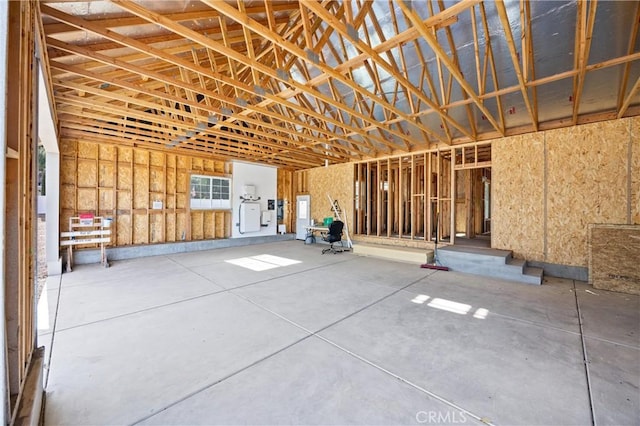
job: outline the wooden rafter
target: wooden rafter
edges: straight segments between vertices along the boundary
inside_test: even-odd
[[[85,56],[102,62],[111,64],[134,73],[154,79],[175,87],[179,87],[185,90],[204,93],[208,96],[204,99],[212,98],[221,103],[230,104],[235,104],[236,100],[210,91],[190,83],[166,77],[162,74],[152,72],[135,66],[131,64],[124,63],[114,58],[107,57],[103,55],[91,52],[83,48],[66,44],[58,41],[50,40],[50,45],[57,48],[69,50],[79,55]],[[113,80],[109,79],[103,75],[101,76],[81,68],[59,64],[54,62],[54,68],[71,72],[95,80],[102,80],[115,85],[121,84],[119,80]],[[274,118],[286,120],[288,117],[279,116],[266,109],[258,107],[254,107],[255,111],[265,116],[273,116]],[[143,87],[137,87],[127,83],[125,89],[144,91]],[[217,108],[210,107],[205,110],[211,113],[220,114],[221,110]],[[147,92],[152,97],[161,96],[154,92]],[[321,144],[325,143],[325,140],[318,139],[316,143]],[[246,115],[238,118],[251,121]],[[197,103],[191,99],[191,105],[196,107]],[[312,129],[321,133],[323,129],[317,128]],[[177,102],[181,99],[173,97],[172,101]],[[201,120],[206,121],[207,117],[206,114]],[[303,122],[296,122],[298,124],[306,126]],[[224,124],[231,125],[228,119]],[[315,138],[307,138],[312,141]]]
[[[529,99],[529,95],[527,91],[525,79],[519,62],[517,49],[515,45],[515,41],[512,34],[511,27],[505,6],[503,0],[495,1],[495,5],[504,30],[512,62],[516,76],[518,80],[520,89],[526,108],[529,113],[533,128],[536,132],[538,129],[538,123]],[[525,52],[521,55],[526,58],[527,56]]]
[[[497,137],[640,113],[638,98],[640,82],[632,72],[640,57],[636,48],[640,22],[640,5],[615,1],[616,16],[626,16],[622,22],[614,23],[600,10],[596,20],[597,1],[575,2],[576,37],[568,53],[575,57],[573,67],[549,73],[549,65],[538,65],[544,56],[544,44],[534,45],[547,4],[516,0],[508,15],[504,0],[485,10],[486,0],[410,2],[397,0],[377,1],[241,1],[195,0],[188,12],[150,2],[112,0],[112,4],[129,13],[124,16],[111,6],[109,14],[82,14],[72,0],[38,2],[43,64],[47,75],[54,114],[63,138],[111,138],[119,143],[152,147],[169,152],[201,153],[217,158],[234,157],[297,169],[323,164],[366,159]],[[581,98],[591,100],[594,88],[584,83],[596,71],[615,68],[621,71],[615,99],[603,110],[580,115]],[[558,105],[559,115],[538,123],[538,110],[548,106],[540,88],[559,81],[571,88],[573,105]],[[591,42],[591,36],[623,23],[624,42],[616,35],[615,55],[599,63],[589,63],[589,57],[602,57],[601,46]],[[520,93],[528,113],[527,123],[507,128],[503,99],[507,95]],[[488,25],[499,19],[502,40]],[[469,23],[467,36],[459,38],[462,22]],[[480,125],[480,115],[491,123],[491,128]],[[544,68],[546,74],[540,79],[535,71]],[[473,40],[468,46],[460,45],[460,40]],[[495,48],[503,42],[507,49]]]
[[[640,77],[639,77],[624,100],[621,106],[618,111],[617,118],[623,117],[631,103],[633,99],[640,90]]]
[[[504,136],[504,128],[497,123],[495,119],[486,107],[468,82],[464,78],[459,70],[440,45],[435,37],[431,32],[424,24],[420,18],[408,5],[400,1],[399,5],[403,11],[409,18],[437,56],[442,60],[448,70],[454,77],[461,86],[473,100],[476,105],[500,134]]]
[[[617,109],[619,112],[619,117],[623,115],[620,112],[625,101],[625,97],[631,66],[631,62],[627,62],[624,67],[624,71],[618,92]],[[640,27],[640,2],[636,2],[636,7],[634,23],[632,30],[631,30],[628,44],[627,55],[633,54]]]
[[[582,1],[578,2],[577,14],[576,37],[576,52],[575,67],[578,72],[574,78],[573,97],[573,123],[577,125],[580,104],[586,75],[586,70],[588,62],[595,19],[597,6],[597,0],[591,0],[588,5],[588,10],[586,1]]]
[[[362,87],[347,79],[340,73],[320,62],[316,64],[311,61],[307,56],[304,51],[297,46],[287,41],[279,35],[271,31],[256,21],[242,14],[236,9],[223,2],[219,2],[212,0],[203,0],[203,2],[240,23],[249,27],[254,31],[272,42],[277,44],[295,56],[317,67],[332,78],[337,80],[362,94],[372,99],[374,95]],[[335,107],[341,109],[346,113],[361,120],[371,126],[378,126],[402,139],[408,139],[407,135],[403,135],[393,130],[385,123],[377,122],[351,108],[346,108],[338,102],[324,97],[316,91],[311,91],[307,85],[298,84],[294,82],[286,81],[300,90],[308,92],[314,96],[320,96],[326,102],[334,104]],[[380,104],[384,107],[391,110],[395,115],[404,116],[409,119],[402,111],[386,102],[380,100]],[[389,145],[387,141],[365,134],[361,134],[362,137],[374,138],[377,142],[387,146]],[[275,78],[279,78],[276,74]]]
[[[473,137],[466,128],[449,116],[440,110],[438,105],[416,88],[393,66],[383,59],[380,56],[374,49],[362,42],[351,37],[347,28],[333,17],[324,9],[316,3],[309,2],[304,4],[325,20],[330,23],[345,37],[349,38],[352,43],[363,53],[371,57],[375,63],[388,72],[408,91],[409,96],[414,95],[432,108],[437,113],[450,124],[456,127],[464,134],[473,139]],[[429,129],[423,126],[417,126],[422,130],[433,137],[447,143],[447,141],[441,139],[440,135]]]
[[[291,86],[301,91],[320,98],[326,102],[333,104],[337,108],[344,109],[347,113],[358,116],[361,120],[368,121],[367,117],[359,114],[354,110],[346,109],[340,103],[305,85],[297,82],[287,76],[281,75],[275,70],[248,58],[242,54],[218,43],[198,33],[164,18],[163,16],[149,11],[127,0],[112,0],[120,7],[168,29],[191,39],[226,56],[230,60],[245,64],[254,68],[262,74],[268,76],[286,86]],[[234,19],[247,26],[246,16],[224,2],[209,2],[205,0],[204,2],[215,8],[222,9],[226,11],[225,15]],[[286,46],[289,51],[294,50],[300,58],[306,58],[304,52],[296,46],[286,42],[280,35],[272,34],[268,28],[263,26],[256,21],[251,20],[252,30],[258,27],[266,33],[276,37],[278,44]],[[351,129],[365,138],[378,139],[373,136],[369,135],[355,127]],[[389,145],[385,140],[377,140],[383,145]],[[372,122],[371,125],[381,125],[380,123]],[[248,90],[255,94],[255,90]]]

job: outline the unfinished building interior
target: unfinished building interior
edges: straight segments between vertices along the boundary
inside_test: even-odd
[[[26,423],[41,418],[48,424],[229,423],[293,424],[450,423],[456,420],[494,424],[636,424],[640,416],[640,2],[575,0],[551,1],[213,0],[1,1],[0,81],[7,95],[1,99],[4,195],[1,201],[3,302],[3,407],[0,424]],[[46,250],[48,314],[38,308],[37,263],[38,145],[46,152]],[[321,234],[332,220],[344,221],[343,254],[321,256]],[[165,311],[145,326],[115,322],[194,302],[183,314]],[[457,325],[457,314],[483,325],[483,332]],[[289,383],[270,376],[270,365],[289,373]],[[136,346],[147,345],[165,358],[154,367],[154,358]],[[268,389],[299,396],[281,404]],[[166,325],[166,334],[149,332],[152,323]],[[127,373],[117,381],[107,377],[120,368]],[[242,316],[243,302],[260,311]],[[476,362],[485,375],[464,369]],[[164,391],[148,391],[156,379]],[[156,336],[152,343],[133,330]],[[202,347],[181,341],[190,335]],[[39,316],[52,319],[42,330]]]

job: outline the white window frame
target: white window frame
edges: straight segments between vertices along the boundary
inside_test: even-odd
[[[231,189],[232,191],[231,179],[226,177],[205,175],[192,174],[189,181],[190,201],[190,208],[194,210],[228,210],[232,208]],[[202,196],[202,188],[196,188],[192,178],[204,179],[209,181],[208,186],[209,187],[208,196],[201,198],[193,198],[199,191]],[[225,195],[224,191],[220,194],[214,194],[214,184],[224,182],[225,182],[228,189]],[[215,195],[221,196],[221,198],[216,198]]]

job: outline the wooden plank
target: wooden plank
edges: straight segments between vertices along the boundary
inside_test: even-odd
[[[107,235],[111,235],[111,231],[107,229],[99,229],[101,230],[79,231],[73,231],[61,232],[60,235],[62,237],[79,237],[84,236]]]
[[[84,239],[66,240],[61,240],[60,243],[61,246],[85,245],[90,244],[94,244],[109,243],[111,240],[110,236],[109,238],[88,238]]]

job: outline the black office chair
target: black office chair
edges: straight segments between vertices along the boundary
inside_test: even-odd
[[[342,233],[344,225],[343,221],[336,220],[331,223],[328,229],[328,233],[323,233],[321,238],[325,241],[330,243],[330,247],[322,250],[322,254],[325,254],[326,252],[339,253],[343,252],[343,249],[339,249],[334,248],[334,244],[338,242],[342,245]]]

